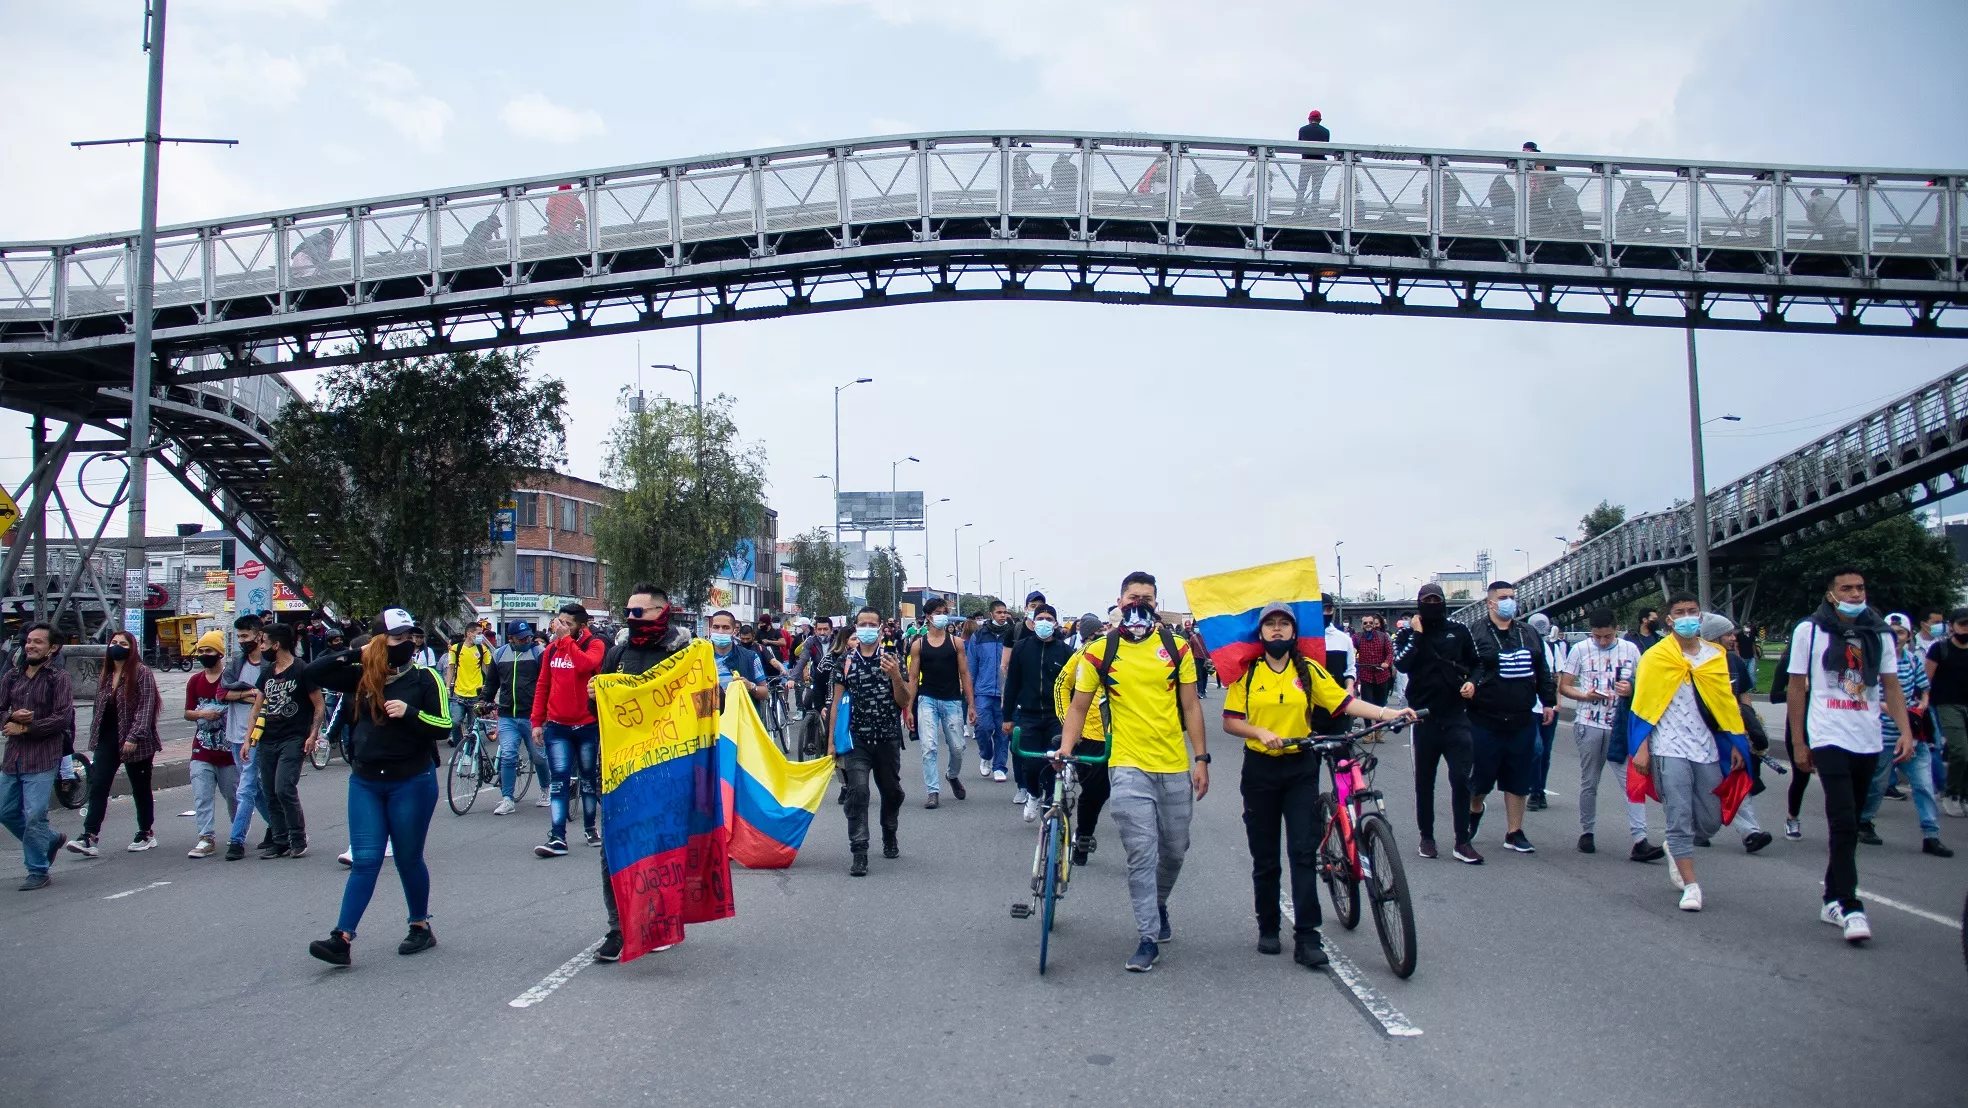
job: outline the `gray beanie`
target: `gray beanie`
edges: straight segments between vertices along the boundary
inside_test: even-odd
[[[1709,612],[1702,616],[1700,635],[1702,639],[1709,641],[1718,641],[1725,635],[1736,630],[1735,624],[1727,617],[1717,613]]]

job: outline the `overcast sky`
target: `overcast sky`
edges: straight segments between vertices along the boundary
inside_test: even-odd
[[[1968,4],[1754,2],[1481,5],[1142,0],[772,0],[585,4],[340,0],[179,0],[170,7],[165,133],[241,139],[237,149],[166,148],[160,217],[169,222],[731,150],[927,129],[1088,129],[1288,138],[1316,106],[1337,140],[1509,150],[1533,138],[1547,151],[1870,166],[1968,167]],[[1311,554],[1332,578],[1333,543],[1343,541],[1347,592],[1360,592],[1380,564],[1390,595],[1491,549],[1502,573],[1547,561],[1601,497],[1648,511],[1689,493],[1683,341],[1680,332],[1584,326],[1057,304],[961,304],[878,310],[714,327],[704,331],[706,389],[733,394],[742,433],[765,444],[783,535],[828,521],[832,384],[873,376],[843,398],[843,487],[887,488],[889,461],[914,454],[900,481],[936,500],[928,548],[934,584],[949,585],[954,526],[961,524],[964,582],[994,590],[1022,567],[1065,609],[1105,609],[1129,569],[1158,573],[1167,607],[1182,607],[1181,578]],[[0,237],[3,241],[133,228],[141,161],[135,149],[71,150],[68,141],[141,132],[144,77],[140,0],[0,1]],[[1704,334],[1704,412],[1745,417],[1709,438],[1709,474],[1716,485],[1968,360],[1968,345],[1940,340]],[[635,380],[636,338],[546,344],[536,365],[571,384],[571,472],[594,478],[619,387]],[[0,476],[11,488],[27,473],[25,419],[0,412]],[[160,473],[152,497],[152,532],[203,515]],[[642,336],[640,361],[690,364],[693,336],[685,330]],[[1083,427],[1079,448],[1037,442],[1029,428]],[[687,395],[685,377],[651,373],[645,387]],[[920,580],[922,535],[901,542]]]

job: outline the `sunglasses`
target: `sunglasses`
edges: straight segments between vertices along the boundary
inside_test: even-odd
[[[624,612],[626,617],[632,619],[639,619],[644,617],[646,613],[653,616],[662,612],[666,608],[625,607]]]

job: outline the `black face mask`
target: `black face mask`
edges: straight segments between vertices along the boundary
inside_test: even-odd
[[[108,660],[118,662],[126,660],[130,654],[129,648],[121,644],[115,644],[107,647],[105,653]]]
[[[389,644],[387,650],[388,661],[392,667],[400,667],[408,663],[416,653],[418,647],[412,642],[407,640],[399,643]]]
[[[208,669],[215,668],[220,664],[221,658],[219,655],[211,654],[200,654],[198,659],[202,667]]]
[[[1437,625],[1437,621],[1443,618],[1446,608],[1446,603],[1439,601],[1429,601],[1421,603],[1418,607],[1427,625],[1432,627]]]
[[[1294,645],[1292,640],[1266,640],[1263,645],[1266,656],[1274,660],[1284,658],[1290,654]]]

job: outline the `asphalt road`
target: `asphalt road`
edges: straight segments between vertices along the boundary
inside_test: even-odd
[[[1405,983],[1388,972],[1369,921],[1351,933],[1327,926],[1329,941],[1420,1035],[1392,1037],[1336,976],[1256,954],[1234,749],[1218,735],[1215,790],[1197,806],[1193,849],[1171,904],[1176,937],[1152,975],[1123,972],[1134,938],[1112,829],[1064,904],[1047,977],[1036,974],[1037,923],[1008,916],[1025,883],[1034,833],[1008,801],[1010,788],[965,776],[972,798],[925,812],[914,749],[906,761],[901,860],[874,859],[872,877],[849,879],[843,817],[830,801],[791,871],[736,873],[737,918],[692,928],[685,944],[627,965],[585,965],[537,1004],[512,1006],[601,937],[597,865],[581,845],[566,859],[535,859],[545,812],[492,817],[490,795],[462,819],[440,804],[429,848],[438,949],[400,959],[402,896],[387,866],[349,970],[329,969],[304,952],[333,923],[342,886],[344,768],[303,778],[316,852],[302,861],[190,860],[189,790],[160,794],[160,850],[63,858],[47,891],[0,891],[0,961],[8,987],[0,1028],[6,1104],[689,1104],[1145,1104],[1232,1103],[1731,1105],[1960,1105],[1968,1083],[1960,916],[1968,860],[1921,857],[1911,805],[1889,802],[1880,820],[1886,847],[1862,848],[1862,885],[1934,919],[1873,901],[1874,942],[1853,950],[1815,917],[1825,852],[1815,784],[1803,839],[1748,857],[1728,830],[1698,858],[1708,909],[1681,914],[1663,865],[1636,866],[1617,850],[1577,855],[1569,736],[1561,738],[1552,809],[1527,817],[1536,856],[1503,851],[1501,812],[1485,822],[1483,867],[1416,858],[1406,740],[1384,746],[1382,776],[1417,898],[1420,970]],[[114,848],[132,833],[128,801],[115,801],[104,834]],[[1764,822],[1781,828],[1781,791],[1763,795]],[[1945,820],[1958,846],[1968,847],[1968,821]],[[58,827],[75,834],[80,813],[59,813]],[[1601,827],[1623,825],[1608,796]]]

